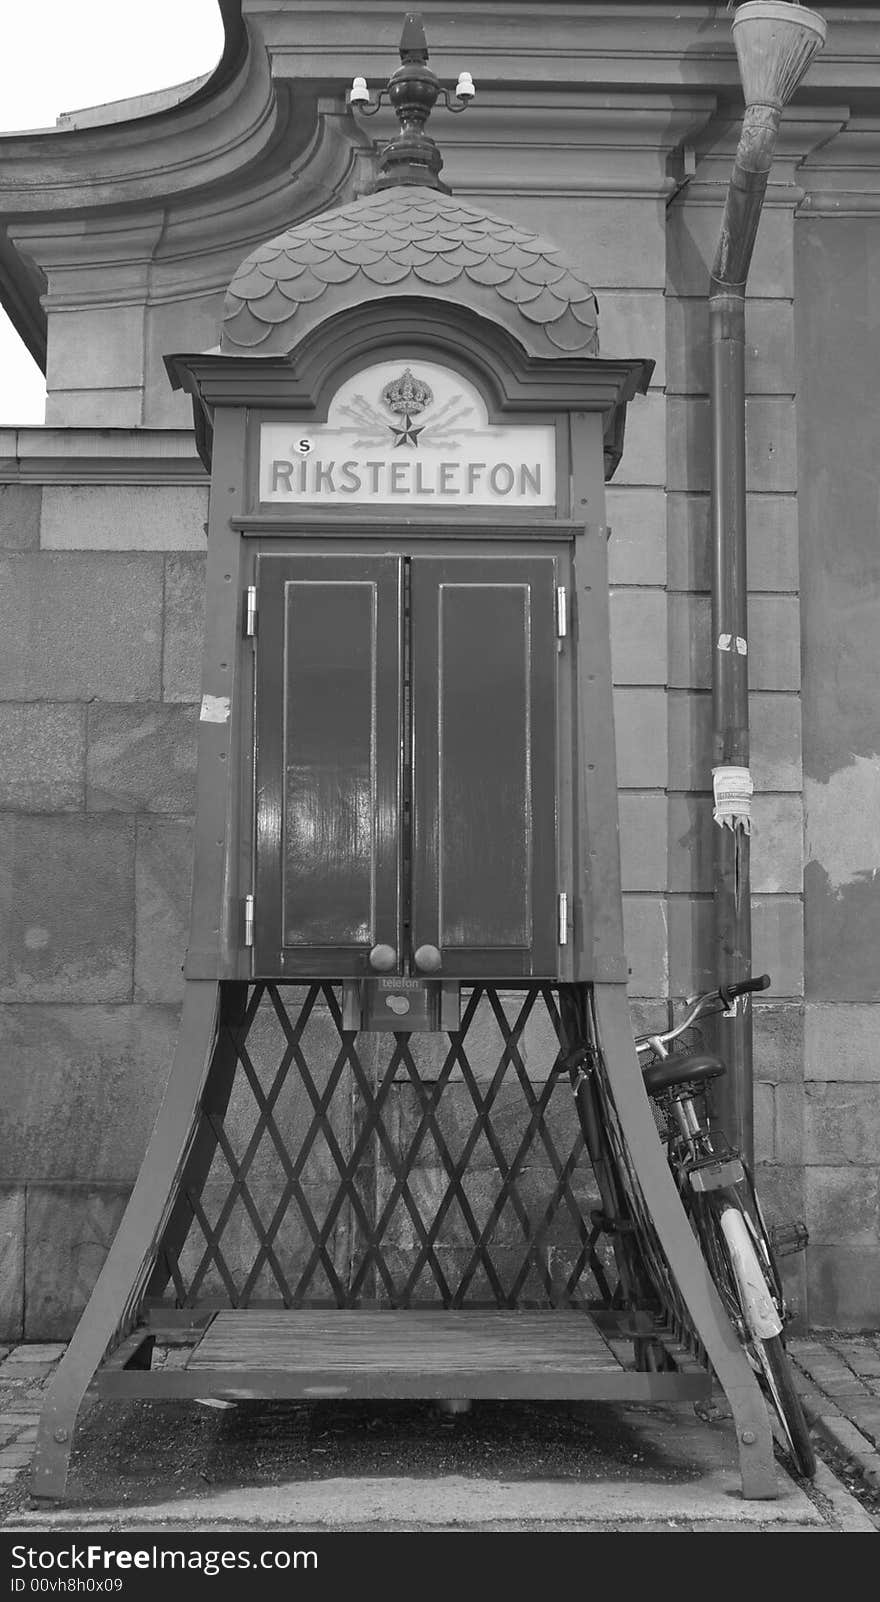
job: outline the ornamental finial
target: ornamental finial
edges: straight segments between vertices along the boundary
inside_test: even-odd
[[[426,131],[426,122],[438,99],[452,112],[464,111],[476,92],[470,72],[461,72],[454,92],[444,87],[428,64],[429,52],[421,15],[406,13],[399,48],[401,63],[375,99],[371,97],[364,77],[355,77],[347,96],[349,106],[365,115],[374,115],[382,104],[390,103],[398,119],[401,131],[381,149],[379,156],[379,177],[373,188],[379,190],[401,184],[427,186],[449,193],[448,187],[438,177],[444,163],[435,142]]]

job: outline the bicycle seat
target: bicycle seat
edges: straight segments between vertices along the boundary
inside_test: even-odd
[[[708,1052],[696,1052],[691,1054],[672,1055],[649,1065],[643,1072],[644,1083],[649,1095],[655,1096],[672,1087],[681,1084],[706,1082],[723,1074],[726,1070],[724,1062],[716,1055]]]

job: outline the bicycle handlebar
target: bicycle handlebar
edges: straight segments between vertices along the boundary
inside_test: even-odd
[[[770,986],[771,980],[768,973],[727,986],[723,986],[687,999],[685,1005],[690,1009],[683,1021],[671,1029],[637,1037],[634,1042],[638,1053],[669,1043],[680,1035],[700,1017],[724,1009],[728,1011],[738,996],[765,990]]]
[[[732,985],[719,987],[719,993],[722,998],[729,996],[733,998],[744,994],[766,990],[771,984],[770,974],[765,974]]]

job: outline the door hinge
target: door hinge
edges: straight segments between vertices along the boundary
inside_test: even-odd
[[[254,894],[247,894],[244,900],[244,947],[252,947],[254,943]]]
[[[568,896],[566,892],[559,892],[558,897],[558,945],[563,946],[568,944]]]
[[[255,636],[256,632],[257,608],[257,594],[255,585],[249,585],[246,590],[245,619],[245,636],[251,638]]]
[[[563,639],[567,637],[568,629],[568,611],[567,592],[565,586],[558,586],[556,590],[556,629],[558,638]]]

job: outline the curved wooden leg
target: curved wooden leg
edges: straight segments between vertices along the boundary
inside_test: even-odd
[[[627,996],[623,985],[595,984],[594,1001],[599,1040],[619,1120],[639,1183],[659,1240],[703,1347],[731,1406],[737,1437],[743,1497],[750,1499],[774,1499],[779,1493],[767,1410],[745,1353],[726,1315],[687,1220],[660,1143],[635,1050]]]
[[[224,980],[221,987],[216,1033],[210,1055],[209,1073],[199,1097],[199,1106],[203,1115],[198,1121],[179,1176],[175,1198],[170,1198],[167,1218],[163,1225],[153,1268],[145,1284],[145,1296],[152,1304],[162,1298],[171,1276],[171,1263],[177,1263],[192,1222],[191,1196],[201,1197],[217,1148],[216,1126],[224,1122],[239,1061],[232,1031],[243,1024],[248,1003],[248,983]],[[259,1005],[259,996],[255,995],[255,1004]]]
[[[217,980],[187,981],[177,1046],[168,1084],[133,1192],[91,1296],[48,1391],[41,1414],[32,1469],[31,1487],[34,1498],[57,1501],[64,1495],[75,1426],[83,1397],[115,1336],[134,1318],[175,1196],[175,1180],[182,1172],[211,1062],[217,1030],[220,988]]]

